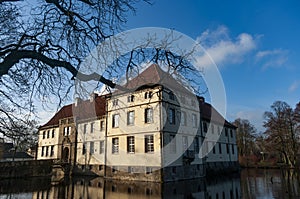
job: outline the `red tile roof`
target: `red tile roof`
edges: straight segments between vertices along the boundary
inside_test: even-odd
[[[130,80],[124,85],[123,86],[128,89],[129,89],[129,93],[130,92],[137,90],[146,86],[150,86],[161,85],[166,87],[174,91],[178,91],[188,93],[192,94],[190,93],[192,92],[188,90],[181,81],[177,80],[169,73],[164,71],[156,64],[152,64],[137,76]],[[123,93],[122,91],[116,91],[116,94]]]
[[[104,116],[106,112],[106,95],[102,96],[99,96],[95,95],[95,98],[92,103],[90,100],[79,101],[77,106],[74,105],[76,104],[70,104],[63,107],[45,124],[40,127],[42,129],[46,127],[54,126],[58,126],[59,124],[59,120],[65,118],[67,118],[75,116],[77,120],[80,120],[92,118]]]
[[[70,105],[67,105],[63,107],[56,113],[55,114],[48,122],[40,127],[41,128],[43,128],[51,126],[58,126],[59,124],[59,120],[63,118],[65,118],[72,117],[73,113],[72,115],[72,104],[68,104]]]
[[[212,105],[206,102],[204,102],[200,100],[200,104],[199,102],[200,108],[200,115],[202,119],[210,122],[211,121],[212,121],[219,124],[223,124],[228,127],[235,128],[237,127],[235,126],[226,120],[224,118]]]
[[[104,116],[106,113],[106,95],[100,96],[96,95],[92,103],[90,100],[88,100],[82,101],[78,103],[78,105],[73,107],[74,116],[75,116],[77,120],[82,120],[87,119]]]
[[[63,107],[44,125],[39,128],[43,128],[51,126],[59,126],[59,120],[65,118],[72,117],[74,112],[77,120],[81,120],[91,118],[102,116],[106,115],[106,96],[98,96],[96,95],[95,99],[92,103],[90,100],[80,101],[77,107],[74,106],[74,104],[67,105]],[[175,79],[168,73],[164,71],[156,64],[153,64],[150,66],[137,76],[125,84],[124,87],[132,91],[137,90],[146,85],[151,86],[157,85],[161,85],[173,90],[187,93],[192,94],[185,86]],[[225,122],[225,125],[233,128],[237,128],[236,127],[224,119],[224,117],[213,107],[208,103],[201,99],[201,97],[198,97],[200,104],[199,103],[202,118],[209,121],[211,120],[217,123],[223,124]],[[116,91],[117,95],[123,91]],[[213,115],[213,118],[210,117]]]

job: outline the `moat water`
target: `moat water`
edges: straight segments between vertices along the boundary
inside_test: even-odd
[[[172,182],[163,184],[159,183],[131,182],[105,180],[99,177],[95,178],[74,178],[71,180],[66,180],[58,184],[52,183],[50,179],[46,178],[35,178],[12,180],[0,179],[0,199],[57,199],[61,198],[76,199],[145,199],[151,198],[160,199],[174,199],[178,198],[187,199],[199,198],[216,199],[233,199],[240,198],[249,199],[258,198],[263,199],[276,198],[280,199],[291,198],[300,198],[300,185],[299,176],[294,172],[283,171],[279,170],[261,169],[243,169],[240,174],[221,176],[222,175],[208,177],[205,179],[197,179],[185,181]]]

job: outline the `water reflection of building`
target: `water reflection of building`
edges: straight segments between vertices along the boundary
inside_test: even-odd
[[[212,199],[237,199],[241,198],[240,187],[240,178],[224,177],[220,177],[217,179],[212,181],[208,181],[203,178],[191,180],[171,182],[166,183],[146,182],[127,181],[105,180],[100,177],[92,179],[78,179],[68,184],[62,184],[54,186],[47,190],[35,192],[33,194],[33,199],[59,198],[72,199],[81,199],[85,198],[100,199],[108,198],[106,199],[144,199],[148,198],[157,199],[195,198]]]
[[[73,171],[99,175],[113,179],[151,181],[157,182],[196,178],[205,175],[206,169],[214,170],[231,168],[237,166],[237,153],[235,127],[225,120],[223,127],[224,118],[209,104],[201,97],[197,97],[184,87],[176,80],[156,65],[151,66],[127,83],[126,87],[133,92],[127,93],[117,91],[111,95],[92,95],[89,101],[77,99],[73,107],[69,105],[65,106],[39,130],[39,136],[38,159],[55,159],[61,162],[70,164]],[[203,140],[208,133],[219,139]],[[202,153],[210,152],[203,158]],[[211,118],[212,114],[216,116]]]

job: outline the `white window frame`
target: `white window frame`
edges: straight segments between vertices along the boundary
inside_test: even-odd
[[[100,131],[104,131],[105,127],[105,123],[104,120],[101,120],[100,123]]]
[[[128,136],[127,139],[127,152],[130,153],[135,153],[135,137],[133,136]]]
[[[187,124],[187,113],[184,111],[183,110],[180,114],[181,118],[180,121],[181,119],[181,125],[186,126]]]
[[[112,127],[114,128],[118,128],[119,126],[119,121],[120,115],[118,114],[113,114],[112,117]]]
[[[94,132],[94,128],[95,124],[93,121],[91,124],[90,122],[90,133],[93,133]]]
[[[192,115],[192,123],[193,127],[197,127],[197,116],[194,112]]]
[[[145,110],[145,114],[144,114],[145,116],[144,121],[145,119],[145,123],[153,123],[153,108],[146,108]]]
[[[117,137],[113,138],[112,139],[112,154],[118,154],[119,152],[119,138]]]
[[[94,154],[95,151],[94,142],[90,142],[89,145],[90,143],[90,149],[89,147],[90,151],[89,149],[90,154]]]
[[[104,144],[104,140],[101,140],[99,143],[99,154],[104,154],[105,150]]]
[[[169,135],[170,143],[169,141],[170,149],[170,153],[175,154],[176,152],[176,135],[171,134]]]
[[[175,116],[176,112],[174,108],[169,108],[168,113],[169,111],[168,116],[169,124],[173,124],[173,126],[176,122],[176,117]]]
[[[127,114],[127,125],[134,125],[135,117],[135,111],[128,111]]]
[[[182,151],[185,152],[188,148],[188,137],[186,136],[182,136]]]
[[[145,135],[145,153],[153,153],[154,151],[154,135]]]

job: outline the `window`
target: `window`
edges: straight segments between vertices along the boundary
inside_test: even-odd
[[[86,144],[83,144],[82,153],[83,155],[86,154]]]
[[[50,130],[48,130],[47,133],[47,138],[50,138]]]
[[[105,125],[104,121],[100,121],[100,131],[103,131],[105,129]]]
[[[90,154],[94,154],[94,142],[90,142]]]
[[[64,128],[64,136],[69,136],[71,131],[71,127],[69,126],[65,127]]]
[[[119,114],[114,114],[112,117],[112,127],[115,128],[119,127]]]
[[[171,124],[175,124],[175,109],[171,108],[169,108],[169,113],[168,117],[170,125]]]
[[[200,138],[196,137],[194,139],[194,149],[197,154],[198,154],[200,150],[199,139]]]
[[[146,174],[151,174],[152,172],[152,167],[146,167]]]
[[[232,145],[232,154],[236,153],[235,152],[234,149],[234,145]]]
[[[175,174],[176,174],[176,166],[173,166],[172,169],[172,173]]]
[[[116,173],[117,171],[117,167],[116,166],[112,166],[112,173]]]
[[[175,98],[174,94],[171,90],[169,93],[169,98],[170,100],[174,100]]]
[[[87,132],[87,124],[84,124],[83,131],[84,134],[88,133]]]
[[[151,108],[146,108],[145,111],[145,123],[152,123],[153,121],[153,109]]]
[[[228,155],[229,153],[229,146],[230,145],[226,144],[226,149]]]
[[[128,173],[134,173],[134,167],[129,166],[128,169]]]
[[[145,138],[145,152],[148,153],[154,152],[154,136],[152,135],[146,135]]]
[[[146,99],[150,99],[152,96],[152,92],[150,90],[149,92],[145,92],[145,94],[144,98]]]
[[[181,103],[184,104],[186,103],[185,96],[183,95],[181,95]]]
[[[150,188],[146,188],[146,195],[152,195],[152,189]]]
[[[170,153],[174,153],[172,154],[176,153],[176,136],[174,135],[170,135],[170,143],[169,141],[170,145]]]
[[[182,136],[182,140],[183,152],[187,150],[188,146],[188,140],[187,136]]]
[[[197,105],[196,104],[195,100],[191,100],[191,104],[193,107]]]
[[[127,113],[127,125],[134,125],[134,121],[135,113],[134,111],[130,111],[128,112]]]
[[[114,99],[113,102],[113,106],[117,106],[118,104],[118,99]]]
[[[216,153],[215,146],[213,146],[213,154],[215,154]],[[213,142],[212,144],[214,144]]]
[[[99,153],[102,154],[104,153],[104,141],[100,141]]]
[[[43,157],[44,156],[44,152],[45,148],[44,146],[42,147],[41,156]]]
[[[112,153],[115,154],[119,153],[119,138],[112,138]]]
[[[43,139],[47,138],[46,137],[46,133],[47,132],[43,131]]]
[[[135,143],[134,136],[128,136],[127,139],[127,152],[130,153],[134,153],[135,151]]]
[[[94,123],[91,123],[90,126],[90,132],[93,133],[94,131]]]
[[[223,144],[219,143],[219,154],[222,154],[222,145]]]
[[[47,145],[46,149],[45,156],[48,156],[49,145],[48,147]]]
[[[233,132],[231,128],[230,130],[230,136],[232,139],[233,136]]]
[[[54,146],[50,146],[50,156],[54,156]]]
[[[187,119],[186,112],[182,111],[181,114],[181,125],[182,125],[186,126],[187,122]]]
[[[207,123],[205,122],[203,122],[203,130],[206,134],[207,130]]]
[[[227,138],[228,134],[228,130],[229,129],[225,128],[225,135]]]
[[[130,95],[129,97],[128,95],[127,101],[130,102],[134,102],[134,95]]]
[[[197,118],[196,114],[192,114],[192,121],[193,127],[197,127]]]
[[[56,137],[55,136],[55,131],[56,130],[52,129],[52,138]]]

